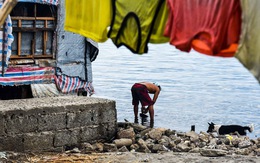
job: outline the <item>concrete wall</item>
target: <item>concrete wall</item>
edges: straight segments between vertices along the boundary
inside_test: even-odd
[[[5,100],[0,101],[0,151],[62,151],[67,146],[76,146],[84,142],[89,142],[101,139],[108,140],[115,136],[117,124],[116,114],[115,101],[105,99],[79,96],[60,96],[62,97],[24,99],[20,100]]]

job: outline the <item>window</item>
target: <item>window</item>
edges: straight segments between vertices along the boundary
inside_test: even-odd
[[[31,59],[34,61],[38,59],[54,59],[55,57],[56,43],[57,39],[56,38],[55,33],[57,18],[57,7],[53,5],[40,4],[36,3],[23,3],[19,2],[12,11],[10,15],[12,20],[13,28],[14,41],[12,45],[12,49],[11,62],[20,59]]]

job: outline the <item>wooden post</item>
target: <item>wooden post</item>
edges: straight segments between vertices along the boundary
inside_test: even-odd
[[[3,27],[2,42],[2,76],[4,76],[4,63],[5,57],[4,53],[5,47],[5,29],[6,23],[5,21]]]
[[[2,26],[4,24],[5,20],[17,3],[17,0],[5,0],[5,2],[3,4],[1,9],[0,10],[0,26]]]
[[[191,127],[191,131],[194,131],[195,133],[195,125],[192,125]]]

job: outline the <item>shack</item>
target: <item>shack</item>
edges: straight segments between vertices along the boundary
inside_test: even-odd
[[[65,7],[64,1],[56,0],[18,0],[18,2],[11,12],[2,28],[0,32],[0,47],[1,51],[0,58],[0,100],[13,99],[18,99],[38,97],[55,96],[70,94],[75,94],[87,96],[94,93],[94,89],[92,85],[92,68],[91,64],[96,58],[98,54],[98,44],[90,39],[74,33],[64,31]],[[0,0],[0,3],[3,4],[4,0]]]
[[[92,83],[92,68],[91,64],[96,58],[99,52],[97,43],[90,39],[76,34],[64,31],[64,26],[65,12],[64,1],[52,0],[19,0],[7,18],[0,32],[0,95],[0,103],[1,107],[0,114],[0,141],[0,151],[17,151],[21,152],[30,151],[51,151],[60,152],[77,147],[86,142],[92,142],[98,140],[111,140],[115,135],[117,128],[115,101],[100,98],[86,97],[64,96],[73,94],[78,95],[89,96],[93,94],[94,90]],[[6,3],[0,0],[5,10]]]

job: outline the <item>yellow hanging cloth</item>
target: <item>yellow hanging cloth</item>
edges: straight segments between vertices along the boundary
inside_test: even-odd
[[[111,0],[66,0],[65,3],[65,19],[64,30],[82,35],[83,36],[91,39],[97,42],[104,42],[108,39],[107,35],[108,31],[108,27],[110,26],[112,15],[112,11]]]
[[[167,22],[168,16],[168,12],[169,12],[167,4],[165,0],[162,5],[162,7],[161,7],[157,17],[155,21],[155,23],[151,34],[151,38],[150,38],[149,42],[152,43],[156,44],[169,42],[169,37],[164,36],[164,30]]]
[[[252,73],[259,83],[260,83],[260,45],[259,47],[260,41],[260,37],[259,33],[260,27],[260,9],[259,11],[260,5],[260,1],[258,0],[251,0],[249,1],[241,0],[242,14],[242,30],[239,43],[238,49],[235,55],[235,56],[244,66],[246,68]]]
[[[109,31],[108,36],[118,48],[123,45],[134,53],[139,54],[148,53],[148,47],[147,45],[151,36],[155,21],[162,5],[165,0],[133,0],[129,1],[123,0],[113,0],[113,18],[111,23],[111,27]]]

